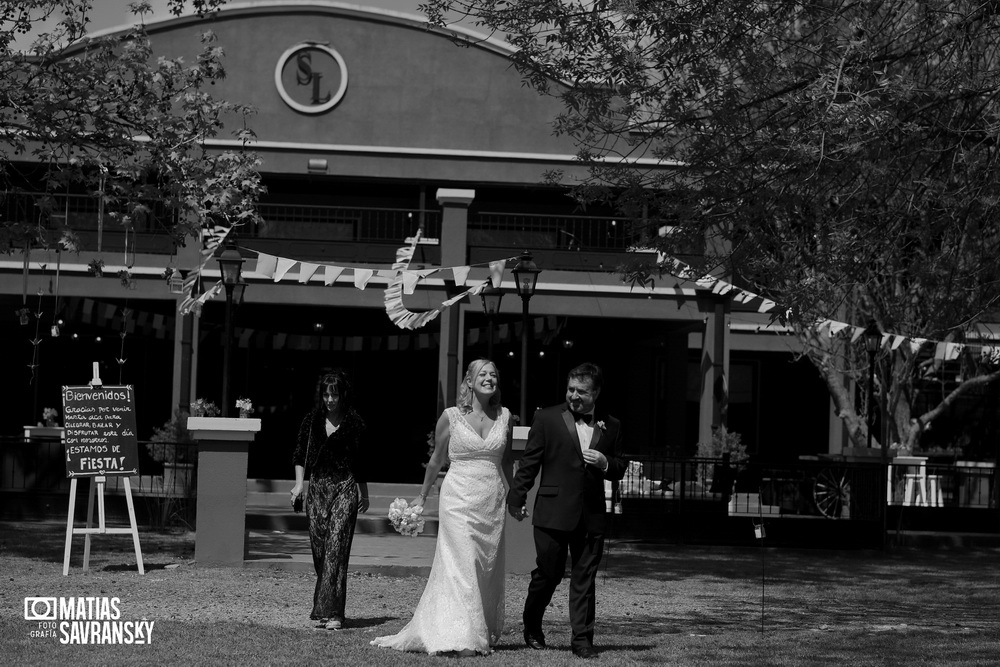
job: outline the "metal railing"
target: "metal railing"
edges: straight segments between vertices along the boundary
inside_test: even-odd
[[[70,480],[66,475],[64,446],[60,439],[47,437],[17,438],[0,438],[0,490],[54,493],[69,492]],[[196,491],[197,457],[197,445],[193,443],[155,443],[168,453],[168,459],[189,462],[175,466],[149,460],[144,442],[138,442],[140,475],[128,476],[133,495],[173,498],[194,498]],[[124,475],[107,475],[105,486],[106,493],[124,494]]]
[[[250,238],[269,239],[364,242],[402,244],[406,238],[412,237],[419,227],[423,228],[422,236],[426,238],[440,238],[441,212],[434,210],[343,207],[337,206],[260,203],[258,209],[263,221],[256,229],[246,230],[240,233]]]
[[[870,521],[880,520],[887,507],[892,505],[997,510],[996,468],[992,463],[932,464],[919,471],[910,466],[892,465],[887,470],[878,463],[844,461],[836,458],[815,461],[755,462],[726,467],[720,459],[688,458],[644,454],[629,457],[631,462],[628,471],[618,487],[618,496],[623,503],[635,502],[673,504],[681,511],[699,503],[725,505],[729,516],[766,516],[770,518],[817,518]]]
[[[120,217],[127,215],[129,220],[128,229],[141,233],[164,234],[176,223],[177,214],[156,201],[109,203],[102,206],[100,198],[89,194],[50,193],[27,191],[2,191],[0,195],[0,213],[5,220],[40,224],[43,228],[57,230],[66,226],[76,231],[90,231],[123,232],[125,228],[119,221]]]
[[[633,228],[633,224],[619,218],[608,217],[485,212],[470,214],[468,236],[470,245],[489,245],[533,248],[534,250],[555,249],[579,251],[622,252],[639,243],[642,238],[640,231]]]
[[[895,506],[911,506],[944,508],[951,507],[997,509],[997,480],[995,463],[989,462],[960,461],[946,464],[934,463],[904,463],[893,461],[887,473],[887,504]]]

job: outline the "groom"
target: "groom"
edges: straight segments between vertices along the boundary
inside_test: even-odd
[[[528,515],[525,505],[527,495],[541,469],[541,477],[534,507],[533,529],[536,552],[536,567],[532,572],[523,614],[525,643],[533,649],[543,649],[545,645],[542,623],[543,614],[564,574],[568,549],[572,565],[569,599],[573,654],[583,658],[598,657],[593,645],[596,573],[602,556],[606,526],[604,480],[622,480],[628,462],[622,457],[621,425],[617,419],[594,409],[602,387],[602,372],[598,366],[585,362],[568,373],[566,403],[538,411],[533,419],[524,453],[506,500],[509,513],[519,521]]]

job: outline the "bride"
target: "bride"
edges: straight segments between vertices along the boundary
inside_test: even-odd
[[[421,491],[413,503],[423,505],[428,492],[442,467],[451,462],[441,488],[439,502],[439,524],[435,554],[427,584],[410,622],[397,634],[375,638],[371,644],[404,651],[466,655],[488,654],[499,640],[504,622],[504,554],[505,490],[503,480],[509,488],[512,477],[511,425],[509,409],[501,407],[497,368],[491,361],[479,359],[469,365],[454,407],[447,408],[437,422],[435,448],[427,467]]]

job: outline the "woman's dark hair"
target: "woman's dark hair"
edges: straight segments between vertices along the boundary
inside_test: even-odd
[[[339,369],[335,369],[324,374],[320,377],[317,383],[315,397],[315,404],[317,409],[324,410],[325,406],[323,401],[323,397],[328,388],[334,388],[339,396],[341,413],[345,414],[353,408],[353,391],[349,377],[345,372]]]

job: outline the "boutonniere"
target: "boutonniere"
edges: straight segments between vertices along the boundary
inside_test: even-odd
[[[602,431],[606,430],[606,426],[604,420],[600,420],[596,422],[596,426],[602,430]]]

